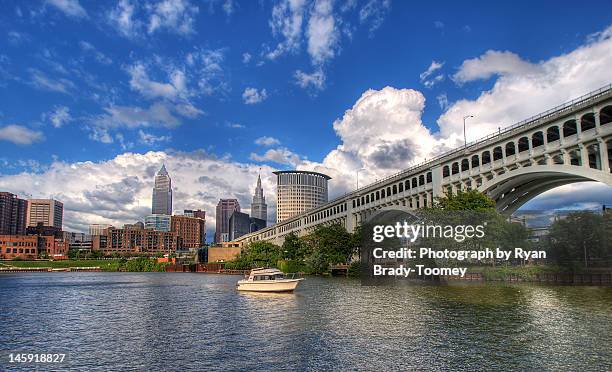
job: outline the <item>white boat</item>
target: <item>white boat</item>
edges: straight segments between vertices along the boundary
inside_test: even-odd
[[[287,278],[283,272],[277,269],[271,268],[257,268],[252,270],[246,279],[238,281],[237,288],[240,291],[271,292],[292,292],[304,278]]]

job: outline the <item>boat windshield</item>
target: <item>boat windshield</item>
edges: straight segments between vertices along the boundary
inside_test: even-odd
[[[284,279],[284,274],[273,274],[269,275],[254,275],[253,278],[254,281],[265,280],[280,280]]]

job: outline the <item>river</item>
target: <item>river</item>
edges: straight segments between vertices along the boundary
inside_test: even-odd
[[[362,287],[357,279],[308,277],[294,294],[254,294],[236,292],[235,283],[240,277],[214,274],[160,273],[17,273],[0,275],[0,369],[20,367],[7,364],[7,352],[68,353],[64,364],[50,368],[66,370],[295,370],[299,371],[342,370],[612,370],[612,287],[594,287],[467,283],[450,285],[412,284],[393,287]]]

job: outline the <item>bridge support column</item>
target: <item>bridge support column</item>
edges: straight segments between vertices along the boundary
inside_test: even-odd
[[[607,144],[602,138],[598,138],[599,149],[600,153],[601,165],[602,171],[607,172],[605,173],[610,173],[609,163],[608,152]]]
[[[570,163],[569,155],[567,150],[565,149],[561,149],[561,152],[564,166],[565,165],[569,165]]]
[[[581,158],[580,161],[581,166],[585,166],[587,167],[589,166],[588,161],[588,153],[585,146],[583,144],[579,144],[578,147],[579,147],[580,157]]]
[[[582,138],[581,121],[579,117],[576,117],[575,119],[577,134],[577,139],[580,141]]]
[[[598,114],[597,115],[598,108],[596,107],[593,108],[593,113],[595,121],[595,130],[596,134],[599,134],[601,129],[600,118]]]

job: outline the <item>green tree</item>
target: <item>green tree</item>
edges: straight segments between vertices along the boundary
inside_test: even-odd
[[[304,252],[302,248],[302,242],[296,234],[292,232],[286,236],[282,246],[282,257],[283,259],[292,261],[297,260],[304,260]]]
[[[590,212],[581,211],[568,214],[566,218],[555,221],[550,227],[549,240],[549,247],[548,251],[551,259],[556,260],[559,265],[569,267],[587,267],[594,262],[599,262],[602,264],[608,264],[611,257],[610,250],[610,245],[612,241],[610,221],[610,216],[606,215],[604,216]]]
[[[458,191],[456,194],[450,193],[442,197],[437,197],[434,206],[434,208],[446,210],[463,211],[461,210],[484,211],[493,210],[495,207],[495,201],[489,197],[487,195],[476,190],[470,190],[466,191]]]

